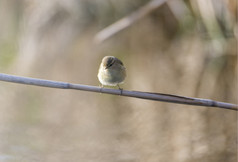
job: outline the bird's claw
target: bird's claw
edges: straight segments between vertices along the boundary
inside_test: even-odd
[[[103,85],[99,85],[100,89],[100,93],[102,93]]]
[[[119,85],[117,85],[120,91],[120,95],[122,95],[123,89],[122,87],[121,89]]]

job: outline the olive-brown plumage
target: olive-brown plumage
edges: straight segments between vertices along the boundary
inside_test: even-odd
[[[119,84],[121,84],[125,80],[126,74],[126,69],[121,61],[117,58],[113,56],[105,56],[102,60],[102,61],[99,68],[98,75],[97,75],[100,82],[104,87],[104,85],[109,86],[118,86],[120,89]]]

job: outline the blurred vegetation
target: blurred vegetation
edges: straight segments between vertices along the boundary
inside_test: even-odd
[[[101,59],[107,55],[114,55],[123,61],[127,69],[127,77],[123,89],[147,91],[213,99],[226,102],[237,103],[237,1],[209,0],[172,0],[162,5],[124,30],[119,32],[100,44],[94,44],[94,37],[99,31],[134,12],[149,2],[145,0],[100,0],[94,1],[84,0],[26,1],[10,0],[0,0],[0,68],[2,72],[26,76],[92,85],[98,85],[97,72]],[[145,161],[152,162],[163,161],[194,162],[198,161],[211,162],[237,162],[237,113],[232,111],[211,108],[180,105],[147,101],[136,99],[77,91],[70,91],[20,85],[1,82],[0,91],[0,159],[7,161],[84,161],[111,161],[130,162]]]

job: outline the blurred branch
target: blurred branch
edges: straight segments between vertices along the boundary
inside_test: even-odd
[[[94,39],[95,42],[97,43],[101,43],[107,39],[114,35],[120,31],[128,27],[137,21],[141,19],[156,9],[167,1],[168,0],[152,0],[144,6],[134,12],[128,16],[123,18],[109,26],[104,29],[98,33],[96,35]]]
[[[199,106],[204,106],[215,107],[224,108],[226,109],[238,111],[238,106],[234,104],[215,101],[207,99],[193,98],[166,94],[156,93],[145,92],[135,91],[131,91],[114,89],[104,88],[93,86],[84,85],[78,84],[74,84],[56,81],[47,80],[24,77],[17,76],[5,74],[0,73],[0,80],[4,81],[17,83],[31,85],[47,87],[55,88],[68,89],[73,89],[87,91],[103,93],[132,97],[145,99],[152,100],[167,102],[182,104],[194,105]]]

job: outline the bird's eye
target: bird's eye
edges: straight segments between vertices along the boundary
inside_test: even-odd
[[[110,65],[109,63],[106,67],[106,69],[112,66],[113,64],[112,62]]]
[[[107,63],[106,68],[112,67],[111,66],[114,64],[115,60],[113,59],[109,59]]]
[[[106,66],[109,67],[110,67],[114,64],[112,63],[111,63]]]

